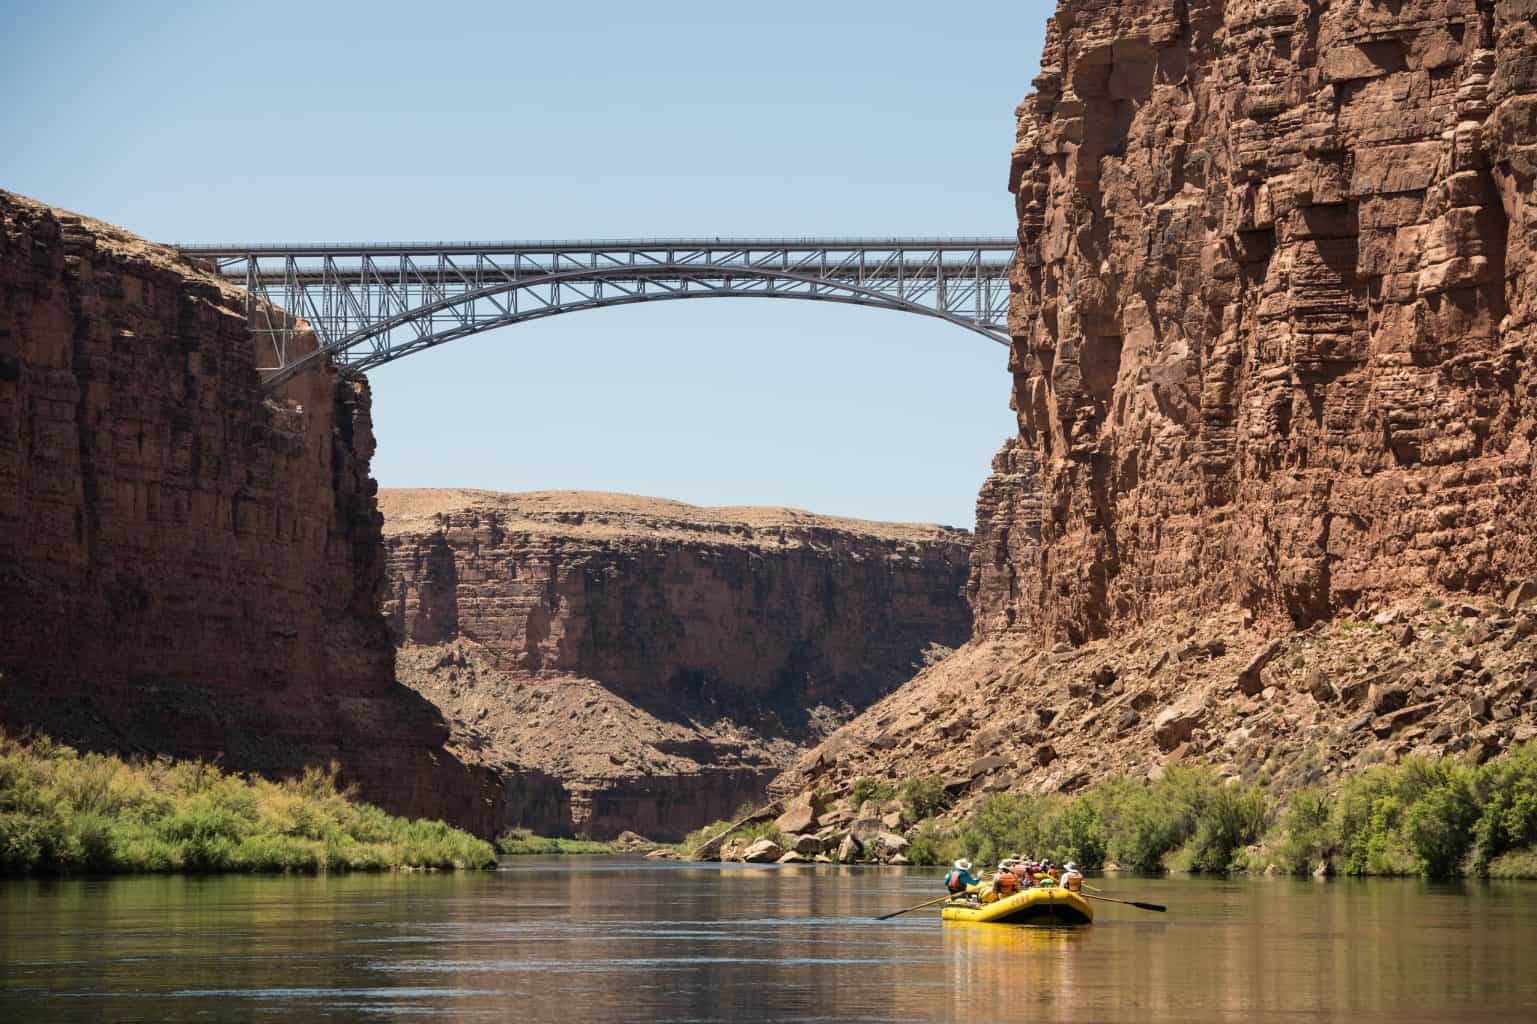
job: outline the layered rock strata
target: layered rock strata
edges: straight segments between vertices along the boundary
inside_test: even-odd
[[[441,707],[455,725],[461,748],[509,772],[536,772],[560,781],[566,797],[538,808],[509,806],[509,824],[607,837],[629,828],[654,838],[673,838],[762,796],[766,783],[803,748],[909,678],[942,650],[967,640],[971,618],[964,597],[971,540],[964,530],[840,519],[781,509],[710,509],[623,495],[560,492],[507,494],[480,491],[382,490],[389,583],[385,611],[400,641],[399,676]]]
[[[1278,625],[1309,623],[1413,587],[1498,594],[1534,567],[1533,450],[1537,305],[1531,187],[1537,139],[1537,36],[1531,3],[1472,0],[1326,2],[1062,1],[1050,25],[1036,90],[1020,108],[1010,185],[1017,198],[1020,245],[1010,323],[1019,438],[1041,467],[1040,548],[977,590],[977,619],[1077,642],[1167,614],[1235,603]]]
[[[256,343],[245,315],[245,297],[173,253],[109,226],[0,192],[0,620],[0,721],[8,730],[35,729],[79,745],[134,754],[220,758],[228,768],[280,775],[335,761],[363,796],[396,812],[441,817],[484,830],[499,818],[500,793],[485,772],[468,770],[444,749],[448,729],[434,707],[393,680],[393,647],[378,607],[383,576],[380,528],[368,466],[373,449],[367,383],[329,371],[301,375],[274,397],[258,388]]]
[[[1017,202],[1019,246],[1010,311],[1012,400],[1020,425],[981,493],[971,590],[977,638],[805,756],[774,792],[845,791],[855,778],[942,774],[962,813],[989,792],[1070,791],[1108,772],[1150,773],[1187,756],[1284,789],[1411,753],[1491,755],[1537,733],[1537,655],[1527,579],[1537,571],[1533,436],[1537,433],[1537,297],[1532,182],[1537,161],[1537,5],[1499,0],[1213,3],[1208,0],[1059,0],[1033,94],[1021,104],[1009,182]]]

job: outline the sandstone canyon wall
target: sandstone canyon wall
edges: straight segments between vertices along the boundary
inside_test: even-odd
[[[389,575],[385,612],[401,642],[399,676],[441,706],[456,726],[458,748],[511,776],[559,779],[564,794],[509,806],[510,824],[606,837],[628,828],[655,838],[672,838],[762,796],[766,783],[801,749],[913,675],[939,647],[959,646],[971,633],[964,595],[971,537],[963,530],[839,519],[782,509],[710,509],[623,495],[558,492],[522,494],[389,489],[380,492]]]
[[[301,375],[276,398],[260,391],[243,295],[174,254],[111,227],[0,192],[0,620],[0,722],[12,731],[33,728],[86,747],[134,753],[222,758],[226,767],[282,775],[334,760],[363,796],[396,812],[443,817],[483,832],[500,819],[500,793],[486,773],[465,768],[443,748],[448,729],[434,707],[393,680],[393,645],[377,606],[384,577],[379,521],[368,467],[373,448],[366,382],[327,371]]]
[[[1537,3],[1488,0],[1059,0],[1033,93],[1020,107],[1009,185],[1016,197],[1019,239],[1009,326],[1019,436],[1006,444],[980,497],[971,593],[977,638],[810,752],[773,789],[846,788],[855,777],[942,773],[963,812],[989,791],[1069,791],[1109,771],[1150,772],[1181,758],[1201,758],[1231,776],[1295,786],[1412,753],[1493,753],[1537,736],[1537,584],[1533,438],[1537,430],[1537,295],[1532,180],[1537,163]]]
[[[978,618],[1076,641],[1169,613],[1234,602],[1264,619],[1301,625],[1415,587],[1497,594],[1536,563],[1532,493],[1537,296],[1531,227],[1537,81],[1537,5],[1480,0],[1062,1],[1050,26],[1035,93],[1021,105],[1009,185],[1017,198],[1020,246],[1011,316],[1013,388],[1022,441],[1041,466],[1041,545],[1010,589],[987,587],[978,592]]]

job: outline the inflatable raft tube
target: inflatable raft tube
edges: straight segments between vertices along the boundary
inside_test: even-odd
[[[990,903],[976,904],[958,900],[945,905],[942,910],[943,920],[984,923],[1080,925],[1093,923],[1093,908],[1084,897],[1061,887],[1052,886],[1031,888]]]

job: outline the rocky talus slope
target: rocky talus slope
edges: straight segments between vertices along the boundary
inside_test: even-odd
[[[1537,431],[1537,289],[1532,181],[1537,155],[1537,6],[1500,0],[1214,3],[1203,0],[1059,0],[1033,93],[1020,106],[1010,174],[1020,240],[1010,312],[1012,401],[1020,422],[981,494],[971,594],[978,634],[972,643],[829,739],[774,786],[780,794],[843,788],[859,774],[894,779],[938,771],[967,808],[984,791],[1070,790],[1105,771],[1154,772],[1174,758],[1201,757],[1236,775],[1290,785],[1411,751],[1491,754],[1532,733],[1533,619],[1520,603],[1537,568],[1533,438]]]
[[[378,609],[384,566],[369,463],[373,448],[366,382],[327,371],[302,375],[276,397],[258,389],[256,344],[245,317],[245,297],[173,253],[110,226],[0,192],[0,621],[0,724],[13,731],[36,729],[77,745],[132,754],[219,757],[226,768],[280,775],[335,761],[364,797],[399,813],[443,817],[483,831],[499,820],[500,792],[487,772],[465,768],[442,747],[449,733],[436,708],[393,680],[393,645]]]
[[[389,583],[385,611],[399,641],[398,676],[439,706],[454,725],[456,750],[532,788],[532,799],[509,801],[509,823],[552,833],[584,832],[604,839],[628,828],[657,839],[674,838],[762,796],[767,782],[804,749],[971,634],[965,595],[971,535],[942,527],[865,522],[770,508],[708,508],[624,495],[564,492],[501,494],[479,490],[381,490]]]

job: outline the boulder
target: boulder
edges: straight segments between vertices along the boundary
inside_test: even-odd
[[[1035,749],[1033,756],[1035,761],[1039,766],[1044,767],[1050,764],[1057,759],[1058,755],[1053,746],[1049,744],[1043,744]]]
[[[1409,689],[1398,682],[1372,685],[1369,690],[1370,706],[1375,714],[1382,715],[1396,711],[1406,706],[1409,701]]]
[[[666,860],[677,860],[681,859],[679,854],[671,848],[667,847],[660,847],[650,851],[646,855],[647,859]]]
[[[1339,689],[1340,700],[1348,706],[1357,707],[1366,701],[1372,685],[1369,679],[1361,679],[1350,682]]]
[[[840,863],[849,863],[859,859],[862,852],[861,844],[851,835],[845,835],[835,851],[834,860]]]
[[[904,855],[899,853],[890,858],[891,859],[887,862],[892,865],[901,866],[909,865],[912,862]]]
[[[810,831],[816,827],[817,820],[822,808],[814,792],[806,792],[792,799],[786,806],[785,811],[776,818],[775,824],[783,833],[801,833]]]
[[[762,838],[753,842],[742,851],[740,859],[748,863],[770,863],[779,861],[784,856],[786,851],[771,839]]]
[[[819,853],[813,858],[813,862],[819,864],[830,864],[834,862],[832,857],[825,853]]]
[[[1528,578],[1517,584],[1508,594],[1506,600],[1506,607],[1512,611],[1537,598],[1537,579]]]
[[[1119,717],[1117,723],[1117,727],[1118,731],[1124,733],[1134,728],[1140,723],[1141,717],[1136,708],[1126,708]]]
[[[792,850],[785,853],[777,859],[777,863],[784,864],[803,863],[807,862],[807,858],[798,852]]]
[[[1401,729],[1426,717],[1436,709],[1434,701],[1402,708],[1376,718],[1372,724],[1372,733],[1380,739],[1390,737]]]
[[[990,753],[1003,741],[1007,734],[1007,730],[1001,725],[992,725],[977,731],[971,741],[972,750],[980,756]]]
[[[1173,707],[1169,707],[1160,712],[1153,721],[1154,737],[1161,750],[1168,752],[1186,741],[1199,723],[1199,715]]]
[[[1320,667],[1315,665],[1309,668],[1305,677],[1305,686],[1309,694],[1319,703],[1331,703],[1339,699],[1340,695]]]
[[[874,838],[873,848],[878,859],[887,860],[891,857],[905,852],[910,845],[908,840],[899,834],[892,832],[882,832]]]
[[[887,828],[883,821],[878,817],[861,817],[853,822],[849,830],[849,835],[857,842],[861,844],[867,843]]]
[[[824,843],[817,835],[803,834],[791,837],[788,841],[793,851],[806,856],[811,856],[823,852]]]
[[[974,779],[1003,767],[1008,763],[1006,759],[997,755],[988,755],[974,760],[968,770],[969,776]]]
[[[1252,657],[1239,674],[1237,684],[1240,691],[1249,696],[1257,695],[1262,690],[1261,675],[1265,667],[1280,654],[1283,648],[1283,638],[1277,638],[1268,643]]]
[[[1476,720],[1487,720],[1490,716],[1490,703],[1487,697],[1481,694],[1475,694],[1468,699],[1469,715]]]
[[[888,829],[898,829],[904,826],[904,814],[901,810],[882,815],[880,820]]]

